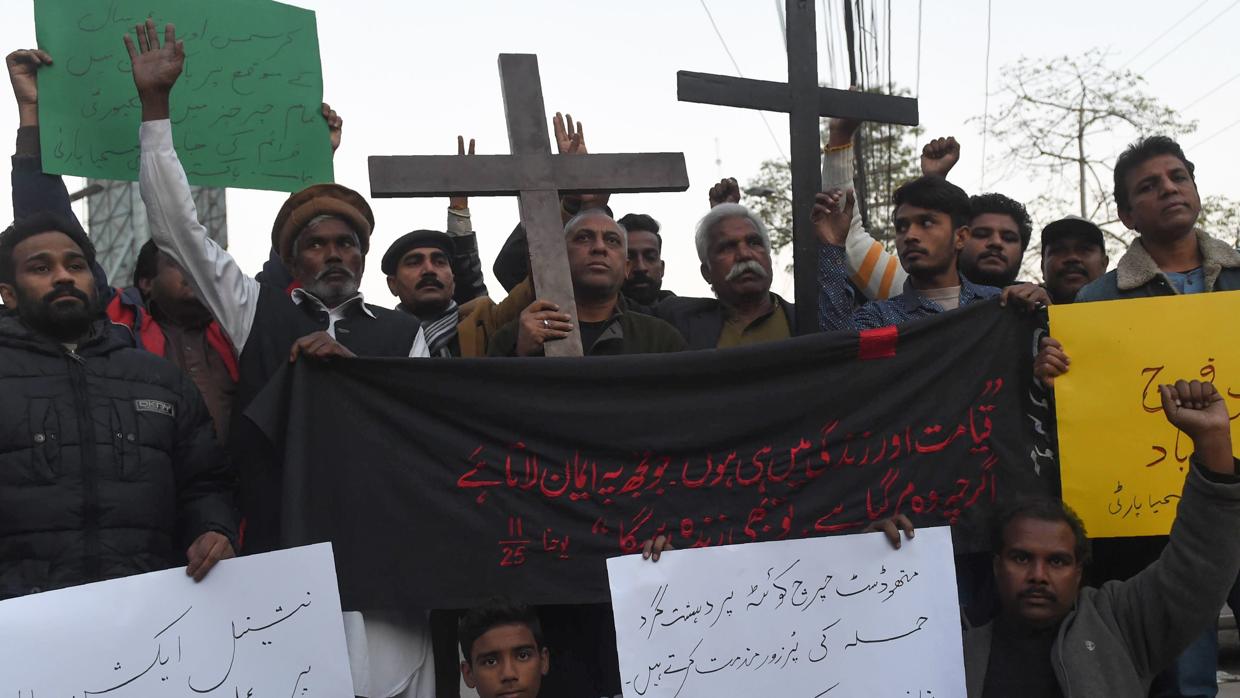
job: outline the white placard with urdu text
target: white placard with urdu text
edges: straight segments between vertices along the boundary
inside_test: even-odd
[[[633,554],[607,560],[615,618],[624,698],[661,698],[778,696],[788,698],[876,696],[919,698],[957,698],[965,695],[961,626],[950,532],[947,527],[921,529],[897,551],[878,533],[669,551],[655,564]]]
[[[222,561],[199,584],[186,576],[184,567],[26,596],[0,603],[0,696],[7,698],[145,698],[290,696],[297,698],[336,698],[353,694],[331,546],[327,543]]]

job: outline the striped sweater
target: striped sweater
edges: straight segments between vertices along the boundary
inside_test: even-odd
[[[870,300],[886,300],[902,293],[907,275],[901,266],[897,256],[890,253],[864,229],[858,205],[854,211],[845,245],[846,265],[850,279]],[[848,146],[841,149],[825,152],[822,158],[822,178],[824,191],[836,188],[846,191],[853,188],[854,170],[853,147]]]

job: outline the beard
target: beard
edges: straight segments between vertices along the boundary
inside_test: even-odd
[[[330,308],[334,307],[356,295],[361,285],[356,274],[342,266],[333,265],[323,269],[308,283],[303,283],[304,290],[317,298]],[[348,278],[342,281],[330,281],[323,279],[330,272],[337,272],[344,271]]]
[[[1007,269],[1001,272],[993,272],[986,270],[978,269],[974,269],[968,272],[962,272],[969,281],[975,284],[1000,288],[1004,288],[1015,283],[1019,272],[1019,267],[1015,269]]]
[[[35,331],[59,342],[74,342],[88,334],[99,310],[97,297],[88,295],[75,287],[59,287],[39,298],[28,296],[20,287],[15,290],[18,298],[18,315],[22,322]],[[73,304],[56,303],[55,301],[66,297],[76,298],[80,302]]]
[[[622,288],[623,294],[630,299],[640,304],[649,306],[655,304],[662,283],[648,277],[638,277],[627,280]]]

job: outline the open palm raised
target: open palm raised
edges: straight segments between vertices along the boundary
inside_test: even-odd
[[[156,26],[151,18],[144,23],[136,26],[135,31],[137,38],[136,43],[127,33],[123,39],[132,61],[132,70],[134,81],[140,96],[144,98],[156,95],[167,96],[183,70],[185,57],[183,42],[176,41],[174,24],[166,24],[164,31],[164,41],[161,47]]]

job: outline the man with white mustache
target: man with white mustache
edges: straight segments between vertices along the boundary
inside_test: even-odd
[[[691,349],[728,348],[790,338],[795,327],[794,305],[771,292],[772,270],[770,239],[764,223],[745,207],[735,202],[739,195],[717,197],[714,193],[727,183],[729,192],[735,188],[735,180],[726,180],[712,190],[712,208],[697,224],[695,239],[703,277],[711,286],[716,298],[669,297],[655,306],[654,314],[675,326],[685,338]]]

